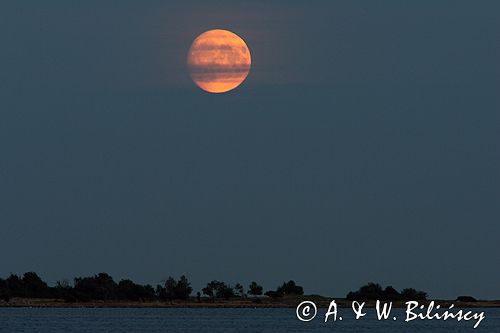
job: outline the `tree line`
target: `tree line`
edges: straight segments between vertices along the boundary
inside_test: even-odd
[[[25,298],[40,298],[63,299],[68,302],[107,301],[167,301],[195,299],[203,300],[231,299],[252,297],[257,301],[257,297],[264,295],[270,298],[275,299],[287,296],[299,296],[304,294],[304,289],[292,280],[285,282],[275,289],[264,292],[264,288],[255,281],[251,282],[246,288],[240,283],[232,285],[222,281],[214,280],[209,282],[194,296],[190,281],[184,275],[177,279],[170,277],[163,283],[155,286],[138,284],[128,279],[123,279],[117,282],[108,273],[100,273],[93,276],[74,278],[72,283],[65,280],[59,281],[52,288],[34,272],[27,272],[20,276],[12,274],[5,279],[0,278],[0,299],[8,302],[12,297]],[[345,299],[352,300],[427,300],[427,293],[411,288],[406,288],[399,291],[391,286],[383,287],[376,283],[368,283],[357,290],[348,293]],[[463,301],[472,301],[472,297],[461,296],[458,300]]]
[[[148,284],[144,285],[138,284],[128,279],[123,279],[117,282],[108,273],[100,273],[93,276],[74,278],[73,283],[65,280],[59,281],[52,288],[34,272],[27,272],[20,276],[12,274],[5,279],[0,278],[0,299],[8,302],[12,297],[27,298],[46,298],[63,299],[68,302],[107,301],[162,301],[187,300],[192,297],[193,289],[187,277],[183,275],[178,280],[170,276],[163,284],[158,284],[154,287]],[[222,281],[214,280],[207,283],[203,289],[196,293],[196,300],[201,301],[202,296],[212,300],[220,299],[245,298],[249,296],[257,297],[263,295],[273,298],[277,298],[289,295],[303,295],[303,288],[299,286],[292,280],[285,282],[274,290],[264,291],[263,287],[253,280],[246,289],[242,284],[237,283],[233,286]]]
[[[384,288],[378,283],[368,283],[357,290],[353,292],[349,292],[346,298],[350,300],[411,300],[415,301],[427,299],[427,292],[419,291],[413,288],[406,288],[401,290],[400,292],[391,286]]]

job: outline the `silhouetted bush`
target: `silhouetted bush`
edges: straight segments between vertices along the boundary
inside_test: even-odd
[[[467,302],[471,303],[473,302],[477,302],[477,299],[473,298],[475,297],[469,296],[459,296],[458,298],[457,296],[457,301],[462,302]]]
[[[265,292],[264,295],[274,299],[283,297],[283,294],[279,292],[270,290],[270,291]]]

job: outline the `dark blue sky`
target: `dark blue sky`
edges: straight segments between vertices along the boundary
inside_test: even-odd
[[[0,276],[34,270],[49,282],[105,271],[116,277],[156,284],[170,275],[188,274],[197,290],[210,279],[247,283],[255,279],[271,290],[286,279],[295,279],[310,293],[341,296],[369,281],[427,290],[432,297],[454,297],[463,293],[483,298],[500,298],[500,111],[500,1],[345,1],[179,1],[178,6],[165,1],[43,1],[1,1],[0,15]],[[207,95],[190,81],[185,62],[189,45],[199,33],[212,28],[228,29],[240,35],[249,45],[254,63],[250,75],[242,86],[226,95]]]

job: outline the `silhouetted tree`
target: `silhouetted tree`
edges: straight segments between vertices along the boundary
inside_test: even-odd
[[[159,299],[163,301],[167,300],[167,297],[166,288],[160,285],[157,285],[155,290],[155,294]]]
[[[156,298],[155,290],[152,285],[148,284],[147,284],[143,287],[147,296],[146,297],[147,299],[152,300]]]
[[[277,292],[283,295],[302,295],[304,294],[303,287],[299,286],[297,286],[295,282],[291,279],[290,281],[283,283],[283,285],[277,288],[276,292]]]
[[[23,293],[28,297],[32,297],[34,298],[47,296],[48,286],[36,273],[32,272],[26,272],[23,276],[22,281],[25,292]]]
[[[261,295],[262,295],[263,291],[263,287],[259,285],[254,281],[249,285],[249,287],[248,294],[252,295],[255,297]]]
[[[53,293],[53,297],[58,298],[64,299],[68,303],[77,301],[77,300],[74,294],[72,286],[69,284],[68,280],[63,279],[65,280],[60,280],[56,282],[56,286],[52,289]]]
[[[56,284],[55,288],[62,289],[71,289],[71,287],[68,280],[64,279],[56,282]]]
[[[10,275],[6,280],[7,289],[9,290],[9,295],[12,297],[24,297],[26,296],[24,290],[24,284],[22,280],[19,276],[14,274],[10,274]]]
[[[166,298],[170,301],[172,301],[175,297],[175,291],[177,284],[176,280],[172,277],[170,277],[166,280],[165,285],[165,292]]]
[[[213,299],[217,296],[216,295],[217,290],[222,282],[216,281],[218,280],[214,280],[212,281],[207,283],[207,286],[202,289],[203,294]]]
[[[207,295],[213,299],[218,298],[223,298],[227,299],[231,298],[235,296],[233,288],[223,282],[215,280],[214,280],[210,282],[208,282],[206,287],[202,289],[203,294]]]
[[[371,282],[361,287],[358,291],[354,292],[350,292],[347,296],[347,299],[354,300],[370,300],[383,299],[384,293],[383,289],[380,285],[376,283]]]
[[[187,278],[186,276],[182,275],[178,281],[175,290],[175,298],[177,299],[186,300],[191,294],[193,290],[190,283]]]
[[[9,290],[7,285],[7,281],[3,279],[0,279],[0,299],[4,300],[5,302],[9,302],[10,298],[10,290]]]
[[[401,296],[403,300],[416,300],[414,301],[421,300],[426,300],[427,298],[427,293],[422,291],[418,291],[412,288],[406,288],[401,291]]]
[[[384,300],[397,300],[401,298],[401,296],[399,292],[394,288],[391,286],[387,286],[384,291],[383,293],[384,297]]]
[[[100,273],[96,275],[88,277],[78,277],[74,279],[74,286],[70,285],[67,280],[58,281],[54,287],[50,287],[34,272],[27,272],[21,277],[12,273],[7,279],[0,279],[0,298],[7,301],[14,297],[29,297],[38,298],[42,297],[62,299],[68,302],[99,300],[125,300],[140,301],[158,299],[166,300],[166,289],[158,285],[156,290],[150,285],[143,285],[137,284],[130,280],[126,279],[116,283],[110,275],[106,273]],[[178,282],[177,280],[173,289],[173,297],[177,299],[187,299],[192,291],[189,281],[185,276],[181,276]]]
[[[245,297],[246,296],[244,292],[244,287],[239,283],[237,283],[234,288],[234,290],[237,296],[241,297]]]
[[[83,301],[90,300],[107,300],[116,298],[116,292],[117,284],[114,282],[112,277],[106,273],[100,273],[94,277],[74,278],[74,288],[77,298]]]
[[[187,278],[183,274],[178,281],[171,277],[168,278],[165,284],[166,295],[167,299],[171,300],[176,299],[185,300],[189,297],[193,290],[191,287],[190,283]]]
[[[383,295],[383,289],[381,285],[377,283],[373,283],[371,282],[366,285],[361,287],[359,291],[361,295],[363,295],[365,300],[366,299],[377,299],[382,297]]]
[[[150,299],[154,298],[154,289],[150,286],[143,286],[135,283],[130,280],[121,280],[118,284],[116,290],[116,294],[119,299],[130,300],[136,301]]]
[[[349,292],[346,299],[353,300],[425,300],[427,297],[427,293],[420,291],[410,288],[405,289],[400,293],[394,288],[391,286],[386,287],[385,290],[379,284],[371,282],[361,287],[357,292]]]
[[[228,299],[235,297],[234,289],[230,286],[223,283],[217,291],[216,296],[217,298],[221,298]]]

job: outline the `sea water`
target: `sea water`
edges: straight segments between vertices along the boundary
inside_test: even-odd
[[[403,333],[426,332],[500,332],[500,309],[473,309],[484,311],[486,318],[477,329],[472,328],[474,324],[470,322],[442,321],[420,321],[404,322],[404,310],[400,309],[393,310],[396,317],[402,320],[377,320],[376,315],[371,312],[361,320],[356,320],[353,315],[346,314],[342,321],[326,322],[319,317],[309,323],[297,320],[295,309],[259,309],[246,308],[242,309],[180,308],[94,308],[0,308],[0,332],[37,332],[42,333],[71,332],[177,332],[192,333],[230,332],[249,333],[322,332],[365,332],[376,333],[399,332]]]

